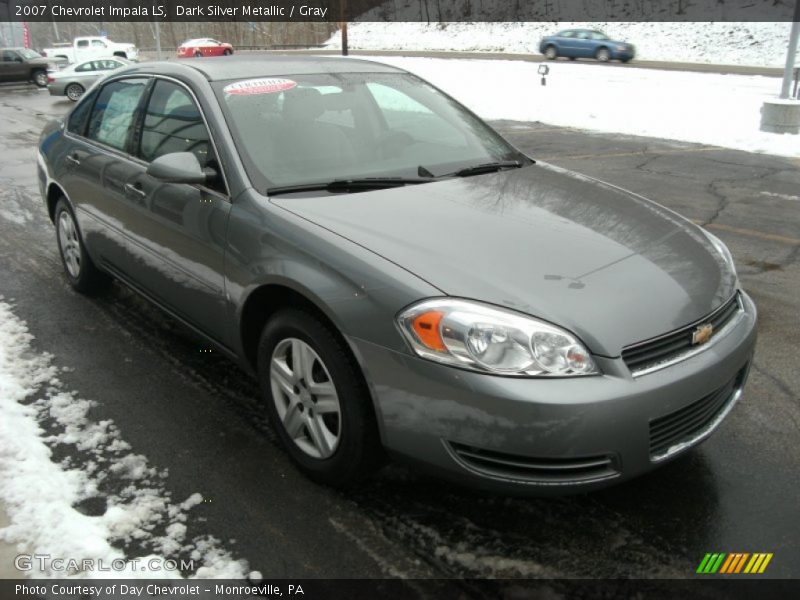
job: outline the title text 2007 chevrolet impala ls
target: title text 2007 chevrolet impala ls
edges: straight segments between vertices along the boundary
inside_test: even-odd
[[[638,476],[708,437],[741,396],[756,339],[756,310],[738,283],[731,255],[718,239],[674,213],[631,192],[527,158],[456,101],[408,72],[376,63],[349,59],[230,57],[183,64],[143,64],[120,71],[90,90],[66,119],[48,124],[40,141],[39,178],[70,284],[83,293],[100,291],[113,276],[140,292],[257,374],[270,418],[294,463],[317,481],[343,486],[369,473],[388,454],[417,461],[439,474],[488,489],[540,493],[588,489]]]

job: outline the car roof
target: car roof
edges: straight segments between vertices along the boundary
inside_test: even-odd
[[[198,72],[210,81],[293,75],[328,73],[392,73],[402,73],[406,71],[381,63],[359,59],[320,56],[252,55],[237,55],[239,56],[210,57],[195,61],[144,63],[137,70],[143,72],[151,71],[158,74],[187,74],[187,70]]]

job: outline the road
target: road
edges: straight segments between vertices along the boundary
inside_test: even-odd
[[[53,230],[42,206],[35,180],[36,139],[46,119],[67,112],[70,104],[26,85],[0,87],[0,144],[5,150],[0,168],[0,296],[14,300],[16,314],[29,324],[37,351],[52,352],[58,365],[71,368],[62,377],[66,388],[97,401],[94,418],[113,419],[134,451],[146,455],[152,465],[170,470],[166,485],[176,499],[199,491],[208,501],[193,509],[190,530],[211,534],[266,577],[639,577],[691,577],[705,552],[774,552],[766,577],[800,577],[800,549],[797,525],[800,521],[800,371],[796,368],[800,343],[800,163],[795,160],[676,142],[584,132],[533,123],[494,123],[514,143],[535,157],[609,181],[645,195],[706,226],[731,246],[743,283],[760,309],[760,339],[746,396],[719,431],[699,449],[645,477],[602,492],[555,499],[524,499],[489,496],[427,478],[401,465],[391,465],[357,489],[343,493],[312,484],[295,471],[269,431],[254,382],[223,357],[198,351],[202,345],[192,334],[119,284],[101,299],[88,299],[71,291],[62,275]]]

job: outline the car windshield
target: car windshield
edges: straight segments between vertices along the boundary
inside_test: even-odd
[[[265,190],[277,186],[291,186],[342,179],[386,178],[434,178],[466,168],[507,161],[530,162],[481,121],[453,100],[413,75],[402,73],[334,73],[313,74],[218,82],[214,85],[250,177],[257,189]]]
[[[33,50],[29,49],[21,49],[17,52],[25,59],[30,59],[41,58],[41,55],[37,52]]]

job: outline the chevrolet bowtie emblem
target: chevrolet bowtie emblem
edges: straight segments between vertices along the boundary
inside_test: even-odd
[[[713,333],[713,324],[704,324],[697,327],[694,331],[692,335],[692,344],[695,345],[703,344],[709,341]]]

